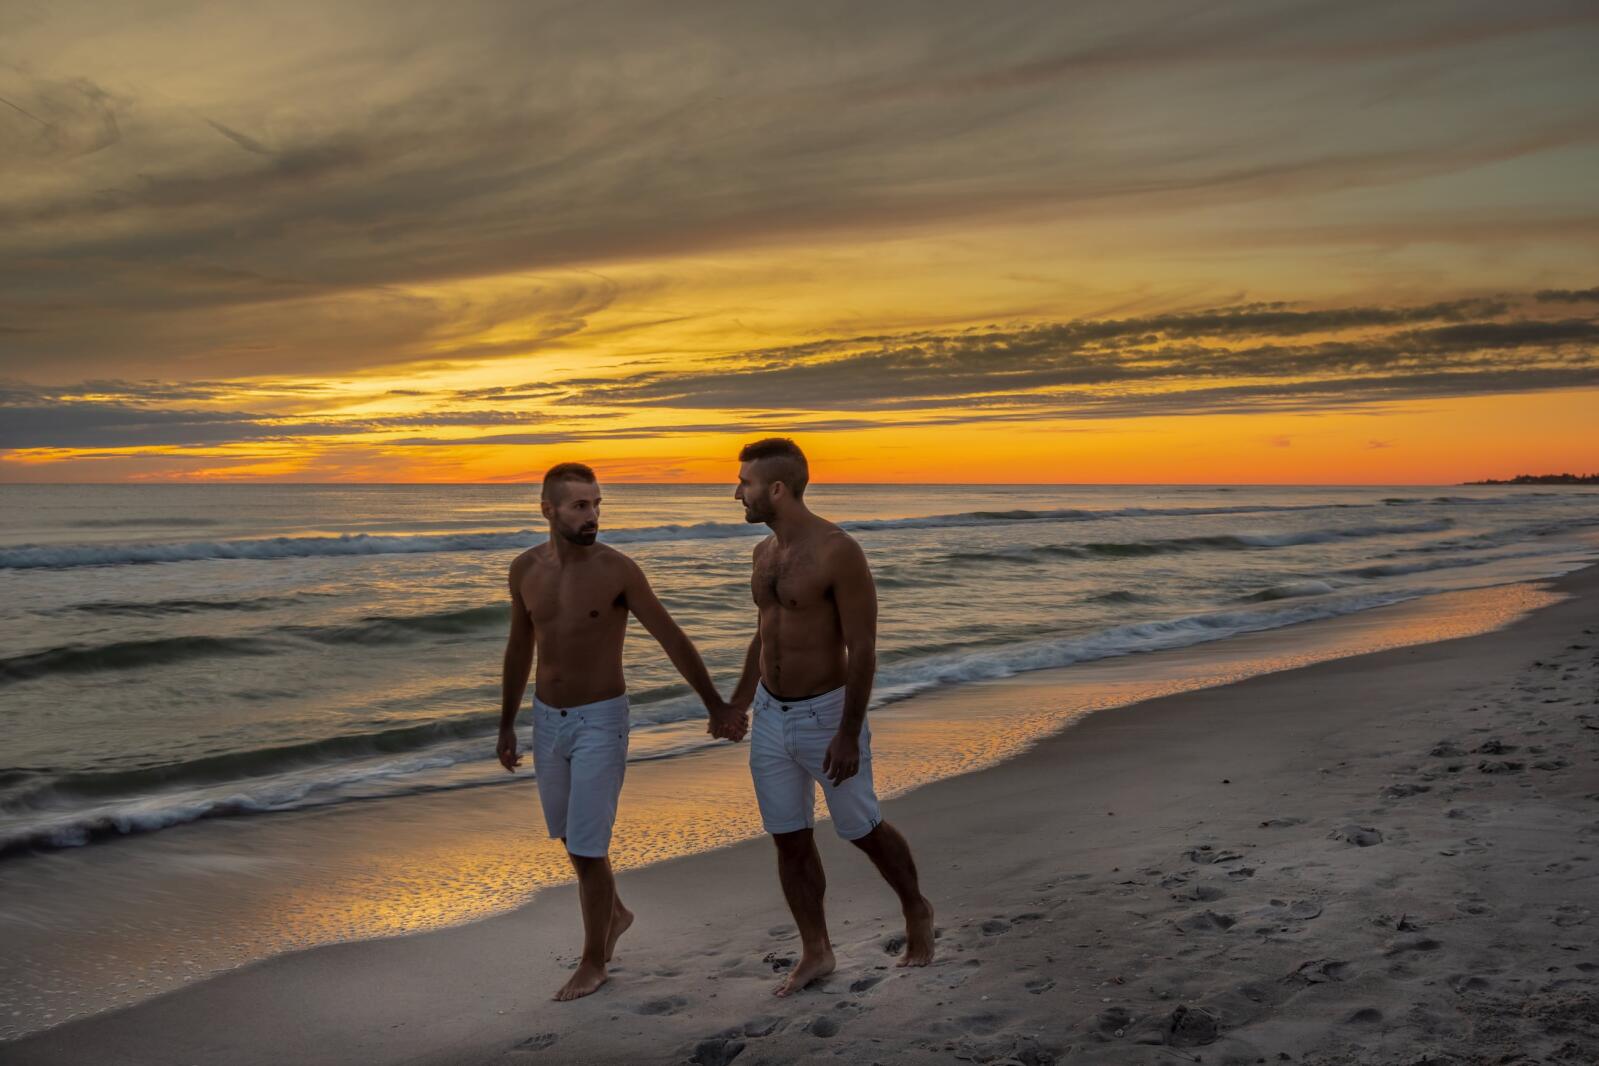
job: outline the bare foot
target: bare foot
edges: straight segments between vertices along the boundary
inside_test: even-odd
[[[813,956],[805,953],[798,964],[774,990],[774,995],[778,997],[786,997],[801,990],[812,982],[833,972],[835,968],[835,959],[831,949],[824,949],[823,953]]]
[[[605,959],[608,964],[612,960],[616,943],[633,923],[635,915],[618,903],[612,915]]]
[[[552,997],[557,1001],[569,1001],[589,995],[606,983],[608,977],[604,967],[582,962],[567,983]]]
[[[929,965],[934,956],[934,913],[932,905],[923,897],[920,906],[906,911],[906,949],[896,965],[900,967]]]

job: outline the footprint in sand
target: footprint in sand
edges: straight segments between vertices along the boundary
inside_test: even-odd
[[[1375,828],[1349,824],[1332,831],[1329,835],[1330,839],[1345,841],[1362,848],[1381,844],[1384,838],[1382,833]]]
[[[554,1044],[558,1038],[557,1034],[550,1032],[544,1032],[526,1038],[515,1045],[516,1050],[527,1051],[540,1051],[548,1048]]]
[[[646,1001],[637,1005],[633,1009],[635,1013],[650,1016],[672,1015],[678,1012],[689,1002],[683,997],[673,996]]]
[[[1383,1019],[1382,1013],[1376,1008],[1367,1007],[1355,1011],[1346,1020],[1348,1024],[1366,1025],[1379,1024]]]
[[[822,1038],[829,1038],[837,1034],[841,1028],[841,1024],[835,1017],[828,1015],[821,1015],[813,1019],[805,1029],[813,1035]]]
[[[1460,994],[1472,991],[1480,991],[1491,987],[1488,979],[1479,975],[1454,974],[1447,977],[1447,984],[1455,993]]]
[[[1225,894],[1222,889],[1209,885],[1196,885],[1179,892],[1172,893],[1172,898],[1181,901],[1201,901],[1208,902],[1223,898]]]
[[[1184,856],[1188,861],[1200,864],[1211,864],[1224,863],[1241,859],[1242,855],[1238,853],[1229,851],[1217,851],[1210,845],[1202,845],[1184,852]]]
[[[1412,783],[1397,783],[1386,786],[1381,793],[1384,798],[1395,799],[1404,798],[1431,791],[1431,786]]]
[[[695,1066],[728,1066],[742,1053],[746,1045],[741,1039],[718,1037],[699,1041],[689,1062]]]
[[[1305,819],[1301,817],[1281,817],[1262,821],[1258,824],[1263,828],[1283,828],[1296,826],[1304,823]]]
[[[1169,1015],[1163,1028],[1164,1042],[1174,1047],[1193,1047],[1207,1045],[1217,1040],[1221,1032],[1220,1021],[1216,1015],[1206,1009],[1179,1005]]]
[[[1402,939],[1394,942],[1385,952],[1385,956],[1390,957],[1413,952],[1429,952],[1438,950],[1443,946],[1441,942],[1431,938],[1420,937]]]
[[[848,986],[851,993],[862,993],[871,989],[881,982],[882,978],[881,975],[868,975],[853,982]]]
[[[1510,760],[1481,760],[1476,768],[1481,772],[1487,774],[1518,773],[1525,767],[1523,762]]]
[[[1348,976],[1350,964],[1342,960],[1321,958],[1301,963],[1295,970],[1282,979],[1284,983],[1294,986],[1302,987],[1313,984],[1342,982]]]
[[[1102,1037],[1115,1038],[1123,1036],[1133,1021],[1133,1016],[1127,1008],[1119,1006],[1112,1006],[1101,1011],[1095,1018],[1094,1027]]]
[[[1051,989],[1055,986],[1055,981],[1051,978],[1044,977],[1035,979],[1027,982],[1024,987],[1030,994],[1039,995]]]
[[[1228,915],[1219,914],[1211,910],[1207,910],[1198,914],[1193,915],[1179,923],[1182,929],[1194,931],[1225,931],[1237,924],[1238,919]]]
[[[985,936],[1000,935],[1009,932],[1012,928],[1011,923],[1001,919],[992,919],[983,922],[980,928]]]

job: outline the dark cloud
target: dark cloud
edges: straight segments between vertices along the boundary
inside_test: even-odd
[[[1538,290],[1534,297],[1541,302],[1581,303],[1592,302],[1599,302],[1599,287],[1579,290],[1559,289]]]
[[[1590,382],[1599,321],[1465,320],[1469,314],[1500,315],[1509,303],[1484,300],[1411,308],[1360,307],[1306,311],[1261,307],[985,330],[813,342],[790,349],[765,349],[724,361],[730,368],[645,372],[621,379],[577,378],[567,381],[563,404],[739,410],[762,407],[794,411],[833,411],[850,405],[895,412],[961,404],[1060,407],[1067,396],[1074,409],[1136,411],[1145,406],[1164,411],[1190,403],[1202,411],[1234,394],[1207,388],[1214,379],[1269,379],[1283,384],[1244,394],[1263,398],[1279,387],[1285,399],[1298,402],[1305,379],[1337,380],[1327,399],[1381,400],[1385,385],[1432,383],[1445,395],[1479,391],[1491,381],[1510,389],[1573,386]],[[1291,339],[1309,333],[1344,333],[1335,339],[1298,343]],[[1411,329],[1416,322],[1440,319],[1449,324]],[[1083,394],[1084,388],[1106,389],[1105,397]]]
[[[0,391],[0,449],[39,448],[189,447],[266,440],[291,440],[309,437],[356,437],[382,431],[416,427],[534,425],[548,417],[537,413],[502,410],[427,413],[340,419],[284,419],[233,410],[174,409],[134,403],[64,399],[53,403],[21,402],[37,398],[24,390]],[[171,392],[180,396],[185,390],[174,386]]]
[[[347,415],[328,410],[317,386],[275,388],[238,382],[96,379],[57,387],[0,382],[0,447],[177,447],[312,437],[354,437],[403,429],[476,428],[475,435],[429,434],[383,440],[394,447],[490,447],[734,433],[815,432],[964,423],[1340,409],[1430,398],[1599,386],[1599,319],[1510,317],[1526,300],[1509,297],[1390,307],[1359,306],[1306,309],[1279,303],[1239,305],[1181,313],[974,329],[833,338],[719,356],[700,367],[643,370],[618,378],[583,376],[453,390],[388,390],[389,394],[430,397],[436,409],[400,414]],[[727,418],[626,424],[625,412],[672,410],[730,412]],[[290,404],[293,411],[237,411],[239,396]]]

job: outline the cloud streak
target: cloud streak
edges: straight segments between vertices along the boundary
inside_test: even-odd
[[[102,34],[91,13],[57,8],[15,28],[0,50],[0,145],[17,148],[0,192],[0,374],[78,376],[173,372],[198,362],[238,375],[517,357],[582,334],[600,313],[649,294],[584,273],[619,262],[669,264],[696,254],[968,229],[1005,220],[1159,216],[1248,204],[1253,220],[1299,220],[1306,197],[1395,188],[1431,177],[1584,149],[1599,138],[1589,60],[1599,18],[1590,4],[1543,0],[1510,11],[1487,1],[1411,5],[1255,3],[1183,12],[1136,3],[1101,9],[1022,3],[997,14],[954,2],[827,6],[622,3],[600,7],[471,0],[441,8],[353,2],[293,49],[269,46],[299,8],[289,3],[215,19],[206,5],[178,3]],[[497,295],[440,293],[488,278],[503,279]],[[1555,241],[1562,207],[1585,202],[1575,193],[1549,199]],[[44,69],[23,58],[67,53],[76,66]],[[1438,222],[1440,229],[1483,216],[1464,207]]]

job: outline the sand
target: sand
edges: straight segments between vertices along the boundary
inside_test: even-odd
[[[1090,715],[1000,766],[922,787],[887,804],[885,813],[911,840],[939,920],[938,961],[924,970],[893,969],[899,926],[892,898],[861,855],[820,827],[838,972],[789,1001],[768,994],[798,950],[764,839],[624,873],[619,886],[639,921],[620,946],[611,984],[571,1005],[546,1001],[574,963],[576,903],[571,887],[549,890],[518,911],[440,932],[326,947],[269,960],[143,1003],[0,1045],[0,1063],[614,1063],[1172,1063],[1408,1063],[1599,1062],[1599,568],[1553,583],[1572,597],[1495,633],[1343,659]],[[1051,691],[1047,674],[963,689],[973,701],[1035,701]]]

